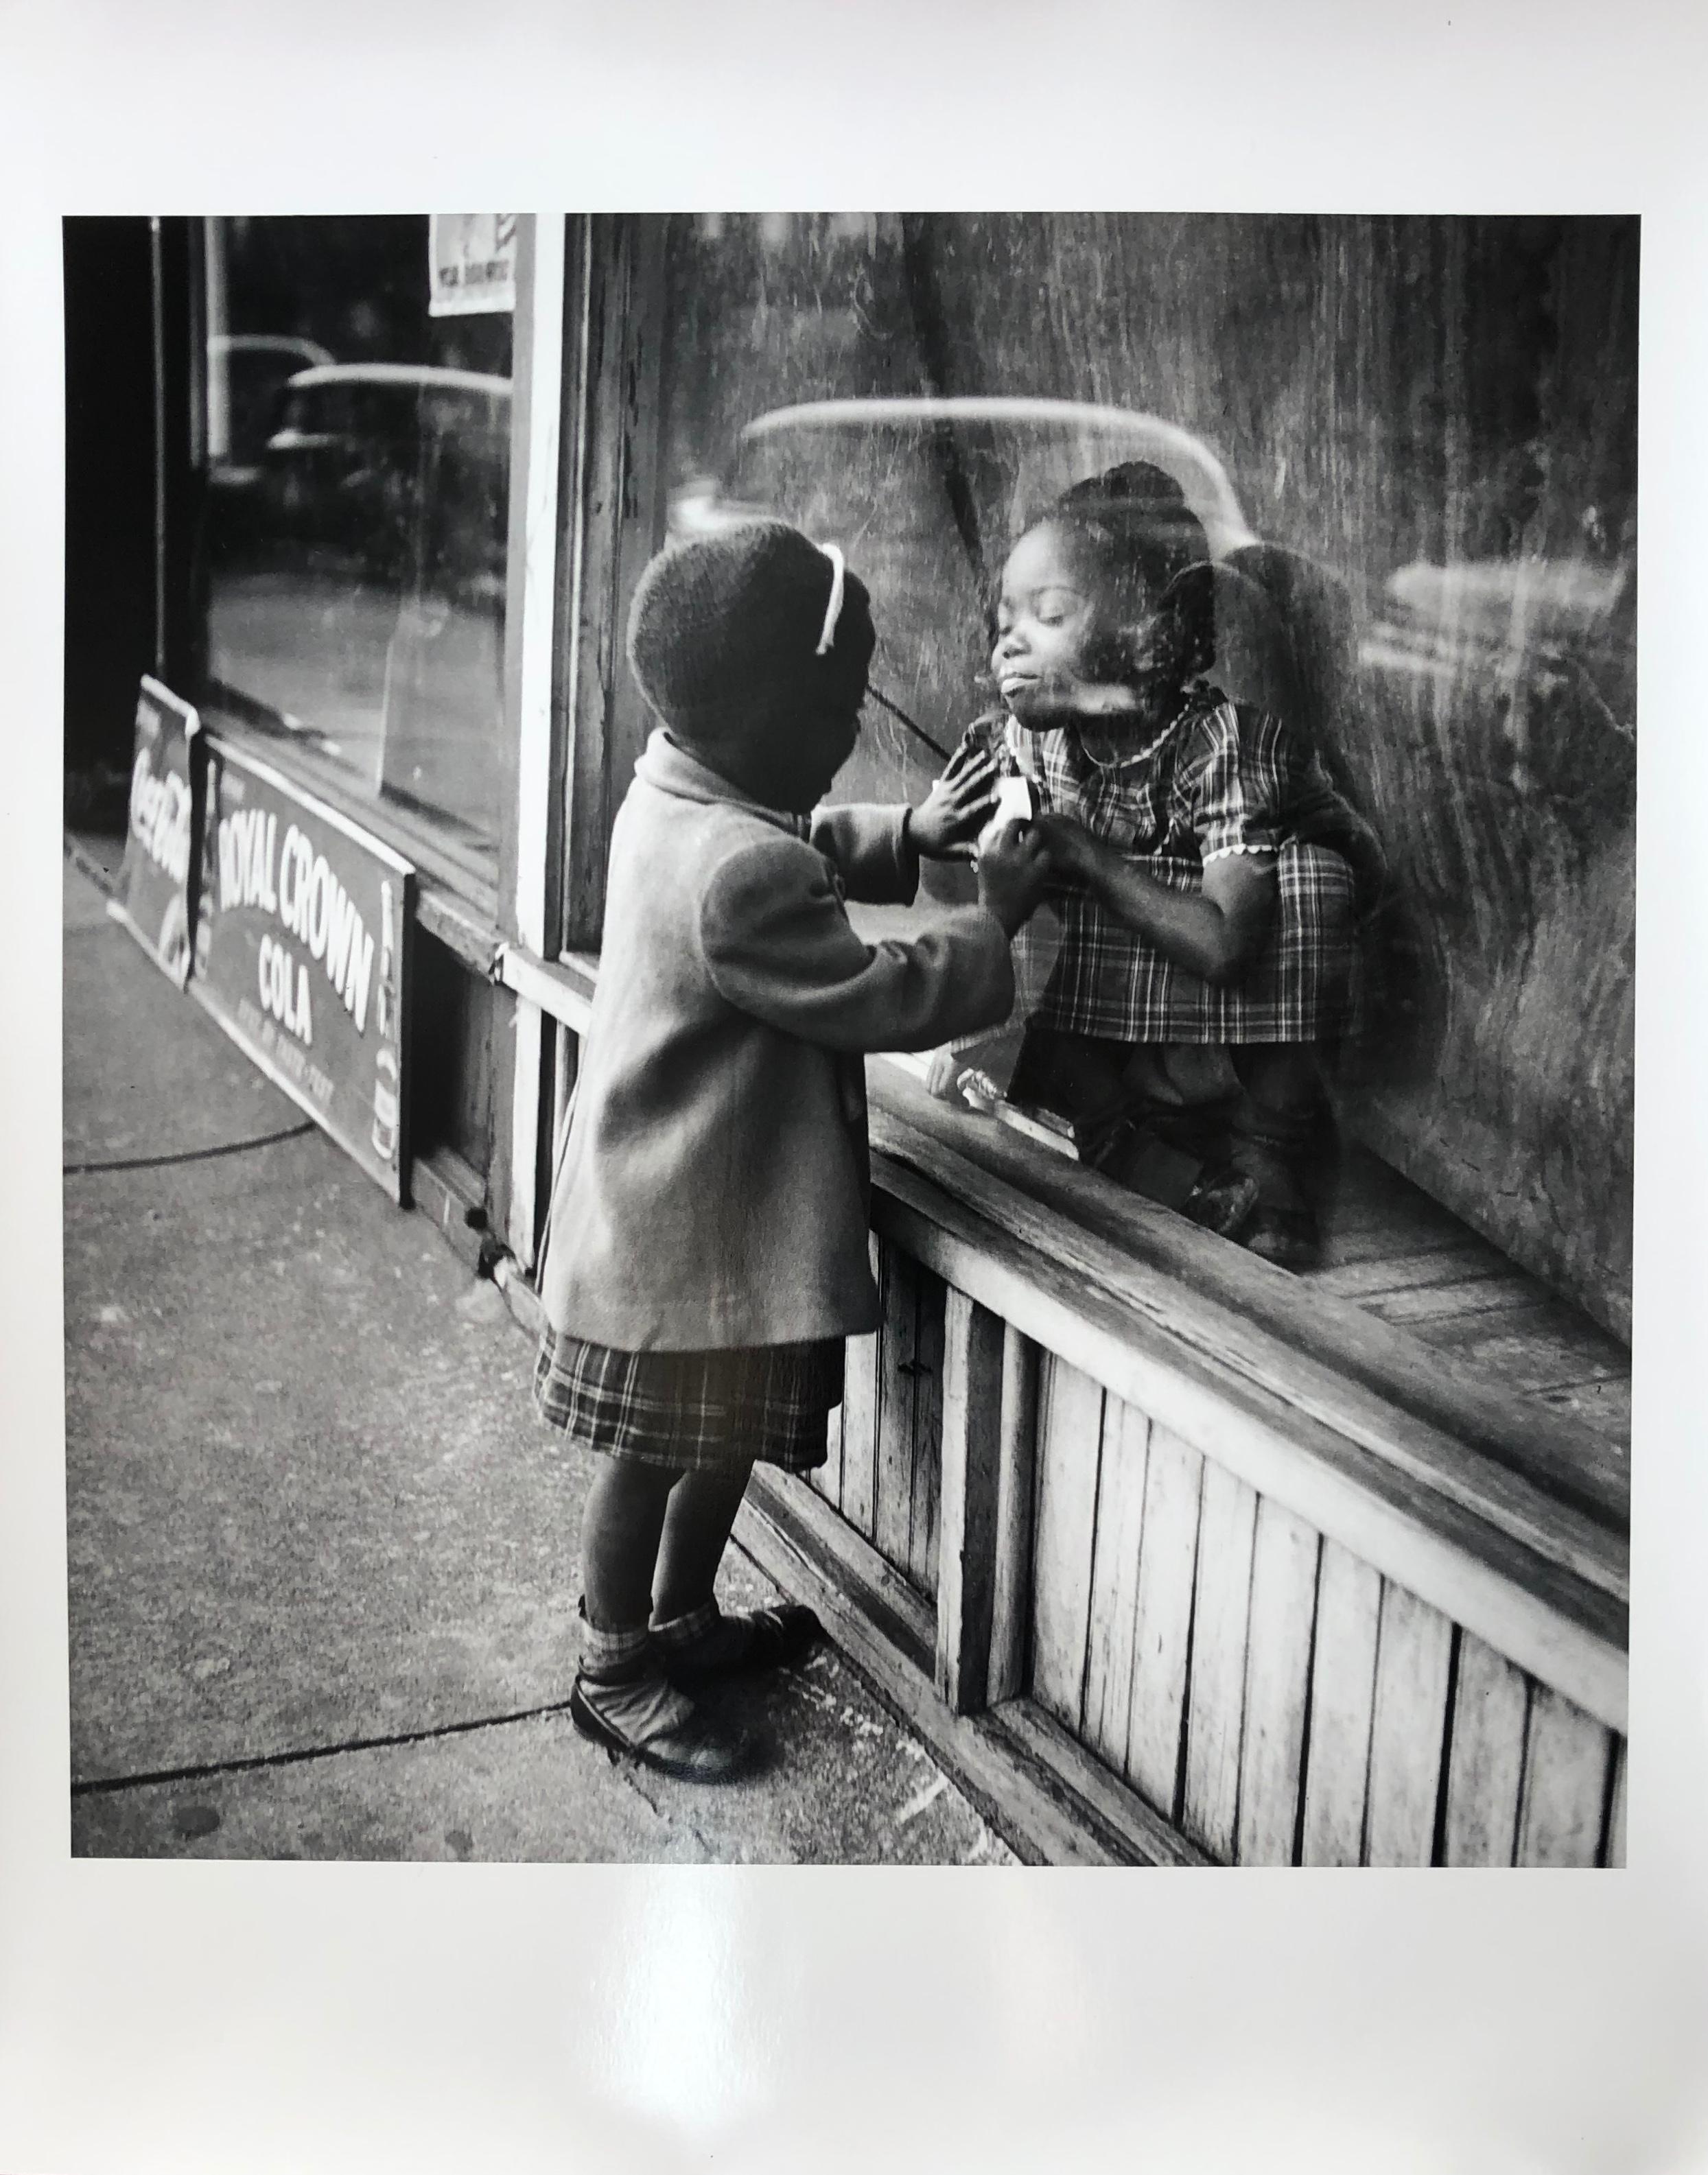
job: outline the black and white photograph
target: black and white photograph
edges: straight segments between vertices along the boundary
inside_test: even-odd
[[[1630,1401],[1640,220],[1626,218],[794,214],[138,218],[67,220],[66,1311],[73,1849],[93,1855],[1111,1865],[1615,1866],[1624,1863]]]
[[[1476,0],[1450,17],[1103,0],[493,8],[66,4],[0,13],[0,600],[10,734],[0,820],[8,1180],[0,1270],[0,2167],[23,2175],[665,2175],[1143,2170],[1143,2175],[1693,2175],[1707,2163],[1708,1879],[1694,1831],[1708,1787],[1707,1487],[1695,1373],[1708,1299],[1700,636],[1708,447],[1707,23]]]

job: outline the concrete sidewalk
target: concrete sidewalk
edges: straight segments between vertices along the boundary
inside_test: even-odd
[[[561,1711],[574,1671],[577,1532],[588,1466],[534,1418],[528,1386],[532,1352],[492,1284],[474,1282],[423,1218],[400,1212],[165,979],[107,914],[98,886],[68,863],[65,893],[65,1290],[73,1852],[78,1855],[474,1860],[1011,1863],[1010,1853],[838,1653],[822,1649],[800,1672],[727,1695],[774,1746],[761,1775],[724,1790],[676,1784],[608,1757],[576,1736]],[[732,1549],[726,1599],[756,1600],[773,1589]]]

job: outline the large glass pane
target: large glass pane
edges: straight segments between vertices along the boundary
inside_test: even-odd
[[[209,667],[211,676],[274,713],[311,762],[361,796],[424,812],[481,865],[491,865],[510,762],[502,722],[512,317],[506,311],[431,314],[428,219],[423,217],[225,218],[208,222]]]
[[[918,799],[968,719],[998,703],[989,671],[991,593],[1017,536],[1066,485],[1131,459],[1165,469],[1201,522],[1217,601],[1211,679],[1234,697],[1282,714],[1380,838],[1391,876],[1381,916],[1362,927],[1366,999],[1357,1048],[1339,1077],[1368,1138],[1443,1200],[1617,1328],[1629,1324],[1634,800],[1637,225],[1632,220],[1391,220],[1093,215],[794,216],[677,218],[669,225],[667,441],[676,534],[767,509],[842,545],[872,590],[880,640],[873,683],[912,723],[874,703],[838,796]],[[960,878],[934,871],[931,892],[954,897]]]

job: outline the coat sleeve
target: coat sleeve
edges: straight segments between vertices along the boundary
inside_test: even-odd
[[[911,903],[917,892],[919,860],[908,836],[907,806],[844,805],[817,809],[812,819],[811,843],[835,866],[849,897],[870,903]]]
[[[923,1049],[1006,1018],[1013,1003],[1013,976],[1007,940],[999,923],[981,907],[948,912],[910,938],[867,943],[851,928],[821,854],[802,841],[782,838],[743,847],[717,868],[702,900],[699,931],[708,974],[718,994],[738,1010],[806,1042],[849,1053]]]

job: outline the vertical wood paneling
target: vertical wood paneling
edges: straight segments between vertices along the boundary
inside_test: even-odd
[[[1325,1538],[1320,1565],[1301,1860],[1306,1865],[1357,1865],[1361,1862],[1372,1724],[1381,1592],[1380,1575],[1337,1544]]]
[[[881,1321],[878,1339],[878,1406],[876,1485],[874,1508],[874,1538],[880,1551],[897,1570],[907,1570],[912,1509],[914,1398],[919,1267],[907,1255],[891,1245],[880,1244]]]
[[[1126,1768],[1133,1785],[1166,1817],[1174,1818],[1179,1780],[1203,1459],[1197,1451],[1163,1428],[1152,1428],[1147,1471]]]
[[[1599,1843],[1613,1744],[1610,1731],[1551,1689],[1537,1684],[1532,1695],[1516,1862],[1526,1866],[1585,1867],[1595,1865]]]
[[[1092,1380],[1051,1354],[1044,1361],[1039,1401],[1038,1511],[1033,1555],[1033,1692],[1069,1729],[1077,1733],[1082,1723],[1103,1393]]]
[[[1452,1630],[1448,1619],[1399,1587],[1385,1581],[1382,1600],[1371,1750],[1368,1817],[1368,1863],[1384,1866],[1428,1866],[1432,1858],[1445,1718]]]
[[[1622,1738],[1616,1745],[1614,1787],[1611,1809],[1606,1863],[1609,1868],[1623,1868],[1626,1865],[1625,1815],[1628,1743]]]
[[[975,1712],[987,1701],[995,1603],[1002,1435],[1004,1325],[1000,1318],[952,1288],[946,1294],[941,1462],[941,1549],[938,1561],[935,1680],[939,1692],[955,1712]]]
[[[993,1704],[1020,1694],[1028,1680],[1027,1635],[1029,1620],[1040,1365],[1039,1349],[1011,1325],[1004,1325],[997,1516],[988,1698]]]
[[[840,1508],[843,1451],[843,1408],[838,1404],[828,1415],[827,1431],[827,1457],[825,1464],[807,1475],[811,1484],[832,1506]]]
[[[1255,1531],[1258,1500],[1254,1489],[1212,1462],[1205,1468],[1201,1496],[1190,1690],[1184,1824],[1188,1835],[1218,1860],[1231,1863],[1236,1852],[1239,1782]]]
[[[1127,1757],[1150,1422],[1139,1410],[1110,1397],[1106,1402],[1094,1541],[1083,1724],[1084,1739],[1119,1771],[1125,1768]]]
[[[946,1284],[930,1271],[916,1270],[916,1318],[908,1537],[906,1567],[915,1587],[934,1597],[937,1588],[945,1327]]]
[[[1315,1607],[1320,1536],[1268,1498],[1259,1503],[1255,1531],[1239,1791],[1238,1854],[1240,1863],[1288,1864],[1293,1863],[1303,1763],[1310,1640]]]
[[[1526,1739],[1528,1689],[1523,1673],[1474,1635],[1461,1630],[1449,1754],[1444,1853],[1448,1866],[1510,1866],[1514,1862]]]
[[[844,1382],[841,1509],[844,1516],[868,1539],[873,1538],[876,1477],[877,1430],[879,1402],[878,1336],[872,1334],[848,1340]],[[874,1273],[879,1279],[881,1301],[882,1294],[881,1263],[878,1241],[874,1235],[869,1241]]]

